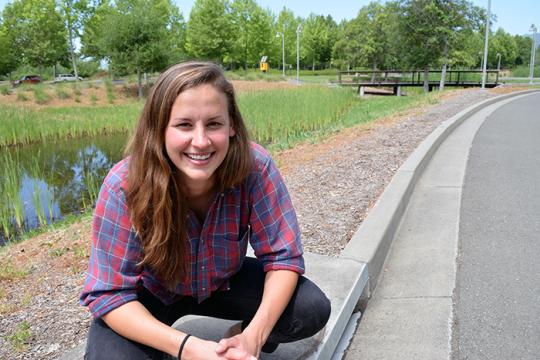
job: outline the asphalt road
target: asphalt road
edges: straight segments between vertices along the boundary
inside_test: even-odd
[[[463,187],[460,219],[458,264],[456,284],[452,352],[452,360],[492,359],[497,360],[540,359],[540,94],[535,94],[511,102],[497,110],[486,119],[473,141]]]

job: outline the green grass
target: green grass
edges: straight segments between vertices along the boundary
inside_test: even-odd
[[[4,119],[0,124],[0,146],[16,145],[63,138],[89,136],[130,131],[138,117],[143,104],[137,103],[123,105],[82,107],[47,108],[37,111],[29,108],[0,105],[0,119]]]
[[[14,266],[10,260],[7,260],[4,264],[0,265],[0,280],[10,280],[10,281],[18,279],[23,278],[30,274],[30,270],[28,268],[22,269],[14,267]]]
[[[37,86],[33,87],[34,97],[36,103],[42,105],[48,103],[50,99],[50,96],[46,93],[44,88],[43,85],[35,85]]]
[[[265,144],[278,143],[285,144],[307,136],[312,132],[335,126],[341,122],[341,117],[354,107],[371,107],[382,100],[359,100],[351,89],[338,89],[319,86],[302,86],[297,88],[241,93],[238,98],[240,107],[254,140]],[[125,132],[131,130],[136,122],[143,104],[135,102],[127,104],[83,107],[45,108],[38,111],[27,108],[0,105],[0,118],[5,120],[0,123],[0,146],[23,144],[49,140]],[[408,101],[411,97],[390,97],[384,99],[385,107],[392,109]]]
[[[18,326],[16,331],[11,335],[7,336],[8,341],[10,342],[12,346],[17,352],[21,352],[25,351],[28,345],[30,339],[32,335],[30,329],[30,324],[26,321],[22,321]]]
[[[20,101],[25,102],[29,100],[29,99],[23,92],[19,91],[18,93],[17,91],[17,100]]]
[[[352,92],[347,89],[332,89],[316,86],[308,86],[292,89],[270,90],[262,92],[243,93],[239,97],[239,106],[253,139],[263,144],[268,144],[280,142],[287,143],[297,138],[302,137],[307,133],[318,130],[338,121],[341,115],[349,109],[357,100]]]
[[[511,75],[511,77],[526,77],[526,78],[530,77],[530,65],[521,65],[512,70]],[[540,73],[540,66],[536,65],[534,69],[534,76],[538,77]]]
[[[63,84],[58,84],[55,88],[56,95],[58,99],[64,100],[65,99],[69,99],[71,96],[72,95],[68,92],[66,90]]]
[[[11,222],[15,224],[17,228],[21,228],[23,224],[24,218],[23,204],[19,196],[20,180],[18,165],[19,161],[17,157],[12,157],[9,152],[2,152],[2,163],[4,166],[0,175],[0,212],[3,216],[0,222],[5,235],[10,235]]]
[[[7,85],[3,85],[1,86],[0,87],[0,94],[3,95],[10,95],[12,93],[12,89],[8,86]]]
[[[105,81],[106,90],[108,102],[111,104],[113,104],[116,97],[114,93],[114,87],[111,80],[109,80],[109,79]]]

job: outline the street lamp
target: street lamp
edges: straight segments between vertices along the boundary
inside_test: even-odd
[[[285,57],[284,50],[285,52],[284,41],[284,33],[282,32],[277,32],[276,35],[276,37],[282,37],[282,76],[285,77]]]
[[[532,24],[529,30],[533,32],[532,42],[531,53],[530,72],[530,84],[533,84],[534,73],[535,53],[535,45],[536,33],[537,29],[535,25],[533,24]]]
[[[301,25],[298,25],[296,32],[297,36],[297,85],[299,85],[299,60],[300,56],[299,52],[300,48],[300,35],[302,31],[302,29]]]
[[[484,53],[483,62],[482,83],[482,89],[485,89],[487,71],[487,67],[488,45],[488,40],[490,24],[490,14],[491,0],[488,0],[488,5],[486,21],[485,40]]]
[[[497,53],[498,63],[497,67],[497,71],[500,72],[501,56],[501,54],[499,53]]]

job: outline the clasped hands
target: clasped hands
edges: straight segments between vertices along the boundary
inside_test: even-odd
[[[231,337],[222,339],[217,343],[213,341],[204,340],[199,338],[193,337],[189,340],[187,350],[181,360],[252,360],[257,360],[262,344],[256,341],[252,341],[243,333]]]

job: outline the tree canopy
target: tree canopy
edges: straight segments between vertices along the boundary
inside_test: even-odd
[[[271,67],[277,67],[282,61],[282,39],[284,39],[285,65],[296,64],[297,28],[301,24],[300,49],[301,67],[315,69],[319,68],[420,69],[455,67],[479,67],[483,52],[485,11],[468,0],[391,0],[383,3],[374,1],[362,7],[354,18],[337,24],[332,17],[312,13],[304,19],[285,7],[277,14],[260,6],[256,0],[195,0],[187,22],[172,0],[14,0],[4,8],[0,20],[0,75],[8,74],[22,64],[39,68],[61,64],[78,71],[77,65],[82,59],[109,64],[111,70],[117,74],[159,71],[171,64],[187,58],[216,61],[231,69],[256,67],[262,56],[268,56]],[[501,29],[491,32],[488,66],[494,69],[500,61],[502,68],[529,64],[531,43],[528,36],[512,36]]]

